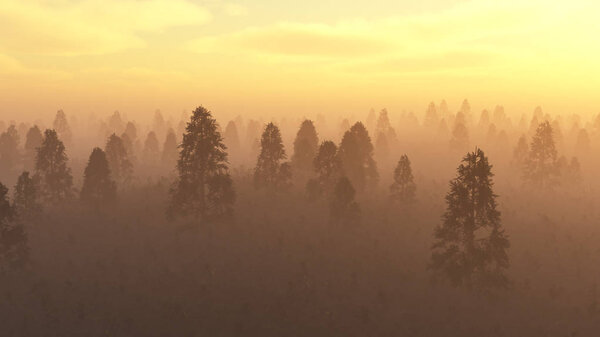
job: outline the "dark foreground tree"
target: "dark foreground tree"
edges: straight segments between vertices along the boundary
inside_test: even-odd
[[[297,171],[306,173],[311,171],[313,167],[313,162],[319,146],[317,132],[313,123],[311,120],[304,120],[302,123],[294,141],[294,152],[291,159],[292,167]]]
[[[25,171],[19,177],[14,191],[13,200],[13,208],[16,216],[22,220],[28,220],[40,214],[42,207],[40,203],[38,190],[34,179],[30,176],[29,172]]]
[[[391,195],[392,200],[398,201],[403,204],[411,203],[414,202],[415,197],[416,185],[415,185],[410,161],[405,153],[401,157],[394,171],[393,181],[394,181],[390,187]]]
[[[129,158],[128,152],[123,139],[115,134],[112,134],[107,141],[105,148],[105,152],[109,167],[112,179],[114,180],[117,185],[122,186],[131,182],[133,173],[133,169],[132,164]]]
[[[281,161],[287,159],[279,128],[270,122],[266,127],[261,138],[261,148],[254,174],[254,184],[256,188],[265,188],[271,191],[280,191],[289,188],[291,184],[291,167],[289,163]]]
[[[37,153],[34,177],[39,184],[41,196],[45,201],[52,203],[57,203],[73,196],[73,187],[71,171],[67,164],[67,158],[64,145],[54,130],[46,130],[44,134],[44,139]]]
[[[373,146],[367,130],[361,122],[357,122],[344,134],[338,152],[345,172],[352,183],[358,191],[364,191],[367,185],[372,185],[376,184],[378,178],[377,167],[373,157]]]
[[[171,201],[166,214],[171,218],[181,216],[189,216],[202,220],[219,218],[232,214],[235,197],[231,178],[228,171],[227,152],[217,123],[210,112],[200,105],[193,113],[184,133],[177,164],[178,178],[171,190]]]
[[[346,177],[341,177],[337,182],[335,186],[333,195],[330,201],[330,220],[332,223],[349,225],[360,223],[360,210],[359,206],[355,200],[355,190],[352,185],[350,180]]]
[[[501,224],[500,213],[497,209],[496,196],[492,190],[493,185],[491,168],[485,155],[479,148],[475,151],[466,155],[457,170],[458,176],[450,182],[450,190],[446,197],[447,207],[443,217],[443,224],[435,228],[432,258],[430,267],[434,272],[436,277],[447,279],[453,285],[479,289],[506,288],[509,282],[505,273],[509,265],[507,253],[509,242]]]
[[[84,172],[84,178],[80,196],[81,200],[88,205],[96,207],[103,207],[114,204],[116,200],[116,186],[110,174],[109,164],[104,151],[99,148],[94,148],[89,158],[89,160]]]
[[[310,180],[307,184],[307,192],[310,199],[313,200],[323,195],[331,196],[336,183],[343,176],[342,164],[337,152],[337,147],[333,141],[325,141],[320,146],[313,162],[313,167],[317,177]]]
[[[557,183],[558,174],[557,161],[557,152],[553,136],[553,130],[549,122],[546,121],[538,125],[536,132],[532,139],[529,154],[525,162],[524,171],[524,177],[526,181],[539,188],[549,188],[553,186]]]
[[[8,191],[7,187],[0,183],[0,275],[9,270],[18,269],[24,266],[28,259],[29,252],[27,244],[27,236],[23,225],[15,215],[14,210],[8,199]]]

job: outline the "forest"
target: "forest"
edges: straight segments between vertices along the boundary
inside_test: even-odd
[[[146,119],[133,119],[118,111],[88,115],[59,110],[33,120],[5,119],[0,125],[0,336],[596,336],[600,328],[600,306],[597,287],[600,280],[600,214],[597,173],[600,168],[600,115],[586,116],[575,113],[551,114],[536,106],[529,111],[505,111],[501,104],[490,109],[474,109],[466,99],[453,105],[443,100],[424,104],[422,111],[389,111],[379,108],[345,115],[273,116],[240,115],[230,120],[202,104],[184,113],[149,112]]]

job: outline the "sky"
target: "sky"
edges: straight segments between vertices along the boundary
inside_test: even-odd
[[[222,116],[262,114],[268,116],[277,116],[366,114],[370,108],[387,108],[392,114],[407,110],[422,114],[430,101],[446,100],[457,110],[463,98],[468,98],[474,109],[492,108],[501,103],[509,114],[529,113],[539,104],[549,113],[594,115],[600,112],[597,101],[600,84],[600,23],[596,16],[600,11],[600,3],[587,0],[553,1],[423,0],[419,1],[389,0],[308,0],[300,1],[266,0],[0,0],[0,119],[47,117],[62,109],[68,114],[109,114],[116,109],[136,119],[151,116],[156,109],[176,116],[201,104]]]

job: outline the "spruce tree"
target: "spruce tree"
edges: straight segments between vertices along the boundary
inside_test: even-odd
[[[128,152],[122,138],[113,133],[109,138],[105,146],[105,153],[108,163],[110,172],[112,178],[119,187],[130,183],[133,177],[133,167],[129,157]]]
[[[178,147],[175,132],[171,129],[169,129],[163,147],[161,158],[162,165],[170,171],[175,168],[177,162],[178,154]]]
[[[29,252],[27,244],[27,237],[23,223],[19,221],[8,199],[8,191],[7,187],[0,183],[0,275],[9,270],[19,269],[27,263]]]
[[[375,185],[378,179],[377,167],[373,157],[373,151],[374,149],[367,131],[361,122],[357,122],[344,134],[338,151],[344,170],[354,187],[360,192],[364,191],[366,187]]]
[[[342,176],[343,175],[342,164],[340,159],[337,153],[338,149],[334,142],[330,141],[325,141],[320,145],[313,163],[313,168],[316,174],[316,178],[310,180],[307,184],[307,191],[310,199],[313,200],[324,194],[328,196],[332,195],[335,185]]]
[[[103,207],[111,205],[116,201],[116,185],[112,179],[110,173],[109,164],[104,151],[99,148],[94,148],[91,154],[87,165],[84,171],[84,177],[80,197],[83,202],[94,207]]]
[[[37,152],[34,177],[39,184],[41,196],[45,202],[58,203],[73,196],[73,187],[71,171],[67,164],[67,157],[64,144],[58,137],[56,131],[47,129],[44,133],[44,139]]]
[[[265,128],[261,138],[260,147],[260,151],[254,173],[254,184],[257,189],[264,188],[270,191],[281,191],[291,187],[291,167],[289,163],[282,161],[287,158],[280,133],[279,128],[270,122]]]
[[[319,146],[319,142],[317,132],[313,123],[311,120],[304,120],[301,125],[297,133],[294,143],[294,152],[291,161],[292,166],[296,171],[304,173],[310,172],[313,167],[313,163]]]
[[[530,150],[524,168],[524,179],[535,186],[542,188],[549,188],[556,184],[556,180],[558,175],[557,166],[557,152],[553,136],[553,130],[549,122],[545,121],[538,126],[535,134],[531,142]]]
[[[13,195],[13,206],[15,214],[19,219],[24,220],[33,218],[40,214],[42,207],[40,203],[38,189],[34,180],[26,170],[19,177]]]
[[[392,200],[398,201],[403,204],[413,203],[415,199],[416,184],[415,186],[410,160],[405,153],[401,157],[394,171],[393,181],[394,181],[390,187],[391,195]]]
[[[0,177],[6,177],[12,173],[13,173],[19,164],[20,160],[19,145],[19,138],[17,129],[14,125],[10,125],[7,130],[0,134]]]
[[[55,117],[53,124],[53,128],[61,139],[67,144],[70,144],[72,138],[72,134],[71,129],[68,122],[65,114],[62,110],[58,110]]]
[[[37,153],[37,149],[41,146],[43,138],[41,131],[36,124],[28,130],[24,147],[25,151],[24,156],[24,165],[26,170],[33,170],[35,166],[35,160]]]
[[[338,180],[334,188],[333,194],[330,200],[330,220],[332,223],[350,225],[356,224],[360,222],[360,210],[359,206],[355,200],[355,191],[350,180],[346,177],[340,177]]]
[[[446,279],[455,286],[464,286],[468,288],[488,289],[493,288],[505,288],[509,285],[505,272],[509,265],[507,253],[509,242],[501,224],[500,213],[497,209],[496,196],[493,191],[492,168],[482,150],[477,149],[465,156],[457,170],[458,176],[450,182],[450,190],[446,197],[447,208],[443,218],[443,223],[435,229],[432,259],[430,267],[434,272],[436,277]]]
[[[194,110],[184,133],[177,164],[178,178],[171,190],[171,201],[166,214],[171,218],[185,216],[189,216],[202,220],[221,218],[228,215],[232,214],[235,195],[229,173],[226,148],[217,123],[210,111],[201,106]]]

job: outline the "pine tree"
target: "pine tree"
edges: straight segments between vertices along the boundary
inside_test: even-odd
[[[23,220],[29,219],[35,217],[41,213],[42,207],[40,203],[38,189],[34,180],[26,170],[19,177],[14,191],[13,200],[13,208],[17,217]]]
[[[25,145],[24,164],[26,170],[33,170],[35,166],[35,160],[37,153],[38,148],[41,146],[43,138],[41,131],[36,124],[28,130],[26,137]]]
[[[170,171],[176,166],[178,155],[178,147],[175,132],[171,129],[169,129],[163,146],[162,159],[162,165]]]
[[[464,286],[468,288],[488,289],[495,288],[506,288],[509,282],[505,273],[509,265],[507,250],[510,244],[501,224],[500,213],[497,209],[496,196],[493,191],[493,175],[487,158],[479,148],[475,151],[466,155],[457,170],[458,176],[450,182],[450,190],[446,197],[447,207],[443,217],[443,223],[435,229],[431,268],[437,277],[448,279],[453,286]]]
[[[288,162],[281,162],[287,158],[280,134],[279,128],[270,122],[266,127],[261,137],[260,150],[254,174],[254,184],[256,188],[265,188],[271,191],[279,191],[287,189],[291,186],[291,167]]]
[[[157,164],[160,153],[159,144],[156,133],[154,131],[150,131],[148,134],[144,143],[143,156],[143,161],[148,164],[152,165]]]
[[[337,153],[338,149],[334,142],[330,141],[325,141],[320,145],[313,163],[313,167],[317,177],[308,181],[307,186],[307,191],[310,199],[313,200],[324,194],[330,196],[333,192],[335,185],[342,176],[343,175],[342,164],[340,159]]]
[[[311,171],[313,167],[313,163],[319,146],[319,142],[317,132],[313,123],[311,120],[304,120],[301,125],[294,142],[294,152],[291,161],[292,167],[297,171],[306,173]]]
[[[134,123],[130,122],[128,122],[125,128],[124,134],[125,134],[128,136],[132,143],[137,139],[137,129]]]
[[[73,187],[71,171],[67,164],[68,159],[66,154],[64,145],[54,130],[46,130],[44,133],[44,139],[37,152],[34,178],[39,183],[41,196],[44,201],[55,203],[62,201],[69,198],[73,195]]]
[[[553,131],[548,120],[538,125],[535,135],[531,142],[529,154],[524,167],[525,172],[524,177],[527,181],[536,186],[543,188],[550,188],[555,184],[558,173],[556,164],[557,160],[557,152],[553,137]]]
[[[58,110],[53,123],[53,128],[61,139],[67,144],[70,144],[72,137],[72,135],[70,127],[65,114],[62,110]]]
[[[401,157],[394,171],[393,181],[394,181],[390,187],[391,195],[392,200],[398,201],[403,204],[406,204],[414,202],[415,198],[416,185],[415,185],[410,161],[405,153]]]
[[[364,126],[361,122],[357,122],[343,136],[338,152],[346,174],[358,191],[364,191],[367,186],[374,186],[378,179],[377,167],[373,157],[373,146],[368,133]]]
[[[10,125],[7,130],[0,134],[0,176],[5,177],[10,174],[15,170],[19,163],[20,155],[18,147],[19,147],[19,138],[17,129],[14,125]]]
[[[360,209],[355,200],[355,191],[350,180],[346,177],[341,177],[337,182],[335,186],[333,195],[330,201],[330,222],[338,224],[353,225],[358,223],[360,220]]]
[[[171,202],[167,211],[168,217],[190,216],[202,220],[220,218],[232,214],[235,197],[231,178],[228,171],[227,152],[217,123],[210,111],[201,106],[194,110],[184,133],[177,164],[178,178],[171,190]]]
[[[109,118],[108,126],[111,132],[116,133],[114,134],[123,132],[124,124],[119,111],[114,111],[113,115]]]
[[[527,158],[529,154],[529,147],[527,143],[526,136],[522,135],[519,139],[517,144],[513,151],[513,165],[514,165],[519,169],[523,169],[524,166],[527,160]]]
[[[122,138],[113,133],[108,139],[105,148],[105,152],[112,178],[119,187],[130,183],[133,177],[133,167],[131,162],[125,145]]]
[[[29,250],[27,244],[27,237],[24,225],[18,221],[13,208],[8,199],[8,191],[7,187],[0,183],[0,275],[7,271],[17,269],[23,267],[27,262],[29,254]]]
[[[116,200],[116,185],[111,177],[108,160],[107,160],[105,152],[99,148],[94,148],[89,158],[89,160],[84,172],[83,186],[82,187],[80,197],[83,202],[94,207],[103,207],[114,204]]]
[[[430,103],[426,111],[423,124],[424,127],[431,129],[438,126],[439,122],[435,104],[434,102],[430,102]]]
[[[462,151],[468,147],[469,143],[469,135],[468,130],[466,126],[466,118],[462,112],[458,112],[456,116],[452,133],[452,137],[450,143],[451,148],[458,151]]]
[[[225,129],[224,138],[225,143],[227,147],[230,151],[235,151],[237,152],[240,148],[240,138],[239,134],[238,129],[235,122],[233,121],[229,121]]]

